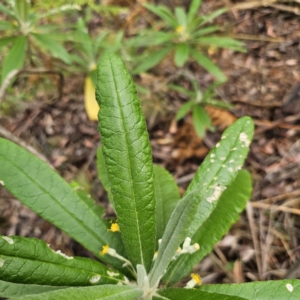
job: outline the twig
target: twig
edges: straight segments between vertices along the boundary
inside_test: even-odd
[[[297,190],[292,192],[283,194],[276,196],[263,199],[253,202],[250,203],[265,203],[265,204],[269,203],[273,203],[279,201],[281,201],[287,198],[291,198],[293,197],[300,196],[300,190]]]
[[[246,104],[248,105],[258,107],[271,107],[269,108],[277,107],[281,107],[282,105],[282,103],[280,102],[267,103],[263,103],[259,101],[254,101],[250,102],[241,100],[234,100],[231,102],[238,103]]]
[[[280,125],[288,125],[283,123],[287,123],[292,122],[299,120],[300,118],[300,113],[297,114],[292,116],[288,116],[286,117],[282,120],[278,120],[273,122],[265,121],[261,121],[255,120],[254,123],[258,125],[267,126],[264,128],[259,128],[255,130],[255,135],[260,134],[268,130],[272,129],[276,127],[283,127]],[[299,128],[295,125],[291,127],[297,129]]]
[[[52,168],[54,168],[53,167],[46,157],[40,153],[35,149],[31,146],[26,143],[18,137],[13,134],[4,128],[5,127],[0,126],[0,136],[1,136],[12,141],[20,146],[24,148],[45,162]]]
[[[253,217],[253,211],[252,206],[250,202],[248,202],[246,207],[246,211],[249,223],[251,233],[255,250],[256,264],[257,264],[258,274],[259,279],[262,280],[262,262],[260,254],[262,254],[261,253],[256,233],[255,223]]]
[[[287,207],[283,205],[275,205],[263,203],[257,202],[251,202],[251,206],[255,208],[265,209],[269,210],[271,209],[275,211],[279,211],[286,212],[298,215],[300,215],[300,209],[298,209]]]
[[[19,72],[21,70],[15,69],[13,70],[8,74],[3,83],[0,89],[0,105],[3,100],[5,93],[5,92],[13,79]]]
[[[239,10],[252,9],[258,7],[264,6],[268,6],[273,3],[276,3],[277,0],[268,0],[260,1],[262,0],[259,0],[255,1],[251,1],[239,3],[230,7],[231,10]]]

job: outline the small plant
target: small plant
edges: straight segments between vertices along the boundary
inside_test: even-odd
[[[76,186],[70,186],[54,171],[36,157],[9,141],[0,138],[0,183],[25,204],[44,218],[63,230],[89,250],[104,263],[88,258],[72,257],[51,249],[49,245],[37,239],[14,236],[0,236],[0,295],[14,299],[108,299],[112,300],[159,299],[181,300],[188,299],[299,299],[300,280],[286,280],[275,282],[259,282],[242,284],[208,285],[201,286],[201,276],[194,273],[184,289],[171,287],[189,273],[195,264],[211,251],[214,245],[226,232],[244,208],[251,192],[251,180],[248,172],[240,169],[248,152],[253,133],[253,123],[249,117],[241,118],[223,133],[221,141],[213,148],[200,167],[181,201],[174,178],[161,167],[152,164],[151,150],[146,125],[133,82],[122,60],[114,54],[104,54],[99,64],[96,94],[100,106],[99,121],[102,147],[98,152],[98,163],[103,184],[108,191],[110,201],[117,215],[117,221],[110,223],[102,218],[104,211],[83,191]]]
[[[42,14],[35,13],[32,9],[30,0],[6,0],[4,5],[0,3],[0,12],[8,16],[9,21],[3,20],[0,21],[0,29],[6,31],[6,35],[0,38],[0,47],[13,45],[9,50],[7,55],[3,61],[1,79],[2,82],[11,71],[15,69],[20,69],[23,67],[27,53],[31,63],[35,62],[34,61],[32,53],[38,53],[45,50],[50,52],[52,56],[60,59],[70,65],[71,60],[69,55],[65,48],[55,39],[64,35],[56,31],[60,30],[60,26],[39,24],[41,20],[52,15],[70,10],[79,10],[81,6],[75,5],[65,5]]]
[[[245,52],[244,43],[228,37],[211,35],[220,30],[219,26],[207,25],[212,21],[227,10],[226,8],[219,9],[208,15],[197,16],[202,0],[192,0],[187,14],[183,7],[175,7],[174,13],[168,8],[162,5],[155,6],[147,3],[143,4],[146,8],[161,18],[167,25],[166,29],[162,32],[162,27],[157,24],[157,29],[148,29],[141,31],[137,37],[132,39],[129,43],[135,47],[145,47],[146,56],[143,56],[143,60],[139,66],[133,71],[137,74],[148,70],[156,65],[165,57],[170,53],[174,51],[174,61],[177,67],[182,67],[190,57],[215,77],[219,81],[226,82],[226,77],[218,67],[203,53],[203,49],[212,47],[219,48],[226,48],[235,50]]]
[[[123,32],[118,32],[116,36],[113,44],[107,42],[108,31],[104,31],[94,38],[90,34],[83,19],[79,19],[76,26],[76,30],[72,32],[71,39],[74,43],[74,50],[76,50],[76,54],[71,55],[74,62],[79,66],[80,70],[87,74],[85,81],[84,94],[85,108],[88,116],[90,120],[97,120],[97,117],[99,108],[95,98],[96,71],[96,67],[99,61],[101,55],[109,48],[111,52],[118,52],[121,48],[122,44]]]
[[[176,114],[176,119],[179,120],[181,119],[191,111],[194,127],[197,133],[201,137],[205,136],[206,129],[213,130],[210,117],[205,110],[205,106],[208,105],[224,109],[229,109],[233,107],[231,105],[219,100],[215,99],[216,97],[215,88],[221,83],[216,83],[212,84],[202,93],[195,79],[192,79],[191,82],[193,87],[193,91],[190,91],[180,86],[176,85],[169,85],[169,88],[178,92],[188,97],[190,100],[183,104]]]

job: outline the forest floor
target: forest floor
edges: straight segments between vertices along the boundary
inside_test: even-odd
[[[221,24],[226,24],[235,37],[243,40],[247,47],[247,53],[238,53],[228,50],[218,50],[210,55],[228,78],[228,82],[216,90],[221,99],[236,106],[231,112],[208,108],[216,130],[208,133],[202,141],[195,133],[189,116],[179,122],[175,122],[175,114],[184,100],[174,92],[164,93],[164,86],[170,76],[176,76],[176,69],[171,60],[165,59],[154,72],[133,78],[141,85],[151,90],[151,97],[145,96],[142,103],[146,115],[153,152],[154,162],[166,167],[175,177],[182,193],[210,149],[216,144],[223,130],[237,118],[246,115],[253,117],[256,126],[254,140],[244,167],[251,172],[253,180],[253,195],[245,211],[224,238],[215,246],[213,251],[195,269],[201,274],[204,283],[223,282],[241,282],[273,279],[300,278],[300,191],[299,186],[300,140],[300,29],[299,15],[272,7],[256,7],[229,12],[216,20]],[[43,91],[42,85],[28,77],[20,77],[14,86],[25,95],[35,93],[35,99],[22,103],[22,108],[12,115],[1,116],[0,125],[39,151],[67,181],[75,180],[87,188],[97,202],[107,207],[108,215],[113,214],[97,175],[95,156],[100,140],[96,122],[89,121],[84,110],[83,97],[83,75],[65,77],[62,96],[59,100],[54,83],[52,93]],[[0,187],[0,234],[17,235],[40,238],[68,255],[79,255],[90,256],[90,254],[64,233],[39,217],[6,192]],[[212,77],[195,64],[189,63],[188,68],[194,72],[200,85],[206,88],[212,81]]]

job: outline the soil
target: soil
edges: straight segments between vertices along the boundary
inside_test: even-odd
[[[163,85],[169,77],[176,81],[181,79],[171,60],[167,59],[157,68],[149,74],[133,78],[136,82],[151,90],[151,98],[143,97],[142,104],[146,115],[153,152],[154,162],[166,167],[175,177],[182,193],[210,149],[216,144],[223,130],[237,118],[245,115],[252,116],[256,125],[255,135],[245,167],[253,176],[253,195],[245,211],[226,236],[217,244],[212,252],[194,269],[201,274],[204,283],[225,282],[238,282],[290,278],[300,278],[300,193],[299,189],[300,135],[300,30],[299,15],[274,7],[254,7],[243,10],[233,10],[216,19],[220,25],[225,24],[223,30],[244,41],[247,47],[247,53],[238,53],[228,50],[215,51],[211,56],[228,78],[228,82],[217,89],[219,98],[236,106],[231,112],[211,108],[207,109],[216,128],[215,132],[208,132],[204,139],[200,139],[195,132],[189,116],[179,122],[175,122],[175,115],[179,107],[186,100],[174,92],[166,93]],[[83,102],[83,87],[84,75],[66,75],[62,95],[59,99],[55,79],[51,77],[52,91],[34,89],[35,99],[22,103],[22,108],[12,114],[1,115],[0,125],[42,153],[53,167],[68,181],[75,180],[87,188],[97,203],[106,207],[108,216],[112,216],[113,212],[107,201],[107,197],[97,177],[95,154],[100,141],[96,123],[87,119]],[[0,233],[6,235],[17,235],[40,238],[68,255],[92,256],[91,254],[61,231],[25,207],[0,186]],[[14,89],[30,91],[32,84],[40,88],[45,79],[41,77],[21,76],[14,84]],[[196,64],[188,63],[185,67],[195,74],[200,85],[204,88],[214,79]],[[207,12],[217,6],[218,1],[206,1],[202,9]],[[183,79],[181,85],[188,85]]]

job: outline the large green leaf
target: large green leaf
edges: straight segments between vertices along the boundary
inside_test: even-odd
[[[30,208],[42,217],[63,230],[88,249],[103,260],[122,270],[122,263],[107,255],[101,256],[98,251],[107,243],[114,248],[121,254],[124,252],[123,247],[116,235],[108,231],[105,223],[99,215],[84,201],[78,197],[73,189],[53,170],[45,163],[24,149],[7,140],[0,138],[0,180],[4,182],[4,187],[17,197],[21,202]]]
[[[154,179],[155,177],[154,184],[155,189],[156,209],[156,238],[157,240],[161,238],[164,232],[166,226],[174,209],[180,198],[179,190],[175,181],[172,175],[164,168],[154,164]]]
[[[22,296],[29,295],[38,294],[50,291],[52,291],[60,289],[67,288],[68,287],[57,286],[41,285],[25,284],[13,283],[4,281],[0,281],[0,296],[3,297]]]
[[[241,170],[234,181],[224,192],[221,196],[216,207],[207,220],[202,225],[192,238],[192,243],[198,243],[200,246],[200,250],[192,254],[185,254],[180,256],[169,268],[163,279],[164,282],[168,285],[174,284],[187,275],[197,263],[201,261],[213,248],[213,247],[222,237],[229,230],[231,225],[237,220],[251,195],[251,179],[250,175],[247,171]]]
[[[178,24],[184,27],[185,28],[186,28],[187,22],[187,16],[183,8],[181,7],[176,6],[175,9],[175,14]]]
[[[199,300],[242,300],[246,298],[244,298],[236,296],[229,296],[225,294],[215,293],[206,292],[199,289],[191,289],[175,288],[171,288],[169,289],[165,289],[157,292],[159,296],[154,296],[154,300]],[[255,299],[256,300],[256,298],[252,298],[253,300]]]
[[[208,218],[215,208],[222,193],[232,182],[241,168],[248,153],[250,143],[252,139],[254,128],[253,122],[250,117],[243,117],[238,120],[232,125],[224,131],[220,142],[211,150],[197,171],[194,178],[187,189],[186,194],[187,194],[196,189],[202,191],[199,197],[201,198],[195,218],[189,230],[189,236],[193,236],[206,219]]]
[[[231,297],[236,295],[245,299],[252,300],[287,300],[299,300],[300,296],[300,280],[294,279],[288,279],[290,280],[268,281],[256,282],[236,284],[227,284],[205,285],[198,289],[205,291],[225,294]]]
[[[105,266],[94,260],[86,258],[68,256],[59,251],[54,251],[44,242],[40,240],[31,238],[32,239],[15,236],[8,237],[4,236],[0,236],[0,257],[1,267],[0,280],[3,280],[16,283],[38,284],[42,285],[65,286],[84,286],[104,284],[116,284],[123,279],[117,272],[117,276],[112,277],[109,275],[110,271]],[[116,274],[112,272],[111,274]]]
[[[23,36],[21,36],[14,39],[14,45],[11,49],[8,54],[4,59],[3,62],[1,79],[2,81],[3,82],[8,74],[13,70],[22,68],[24,61],[26,53],[27,42],[27,38]]]
[[[89,287],[69,288],[61,290],[53,291],[40,294],[36,295],[28,295],[28,296],[12,298],[14,300],[24,300],[28,299],[33,300],[98,300],[102,299],[107,300],[135,300],[139,298],[143,293],[143,291],[137,288],[129,286],[103,285],[101,286]]]
[[[98,176],[104,188],[108,194],[108,196],[109,200],[113,207],[114,209],[114,204],[113,197],[111,192],[111,188],[105,164],[105,162],[102,151],[102,146],[99,146],[97,150],[97,162]]]
[[[195,49],[191,49],[190,51],[192,56],[197,62],[197,63],[205,69],[215,77],[217,81],[221,82],[225,82],[227,79],[226,77],[220,69],[206,56]]]
[[[189,47],[186,43],[181,43],[177,45],[176,44],[174,59],[175,59],[175,63],[177,67],[182,67],[186,62],[188,60],[190,48]]]
[[[146,71],[150,69],[160,63],[164,57],[166,57],[171,50],[172,50],[173,46],[167,46],[162,49],[155,51],[149,54],[146,60],[139,65],[133,72],[134,74],[138,74]]]
[[[40,45],[48,50],[53,56],[58,58],[65,62],[66,64],[70,64],[71,63],[71,59],[68,53],[64,47],[59,43],[52,38],[51,39],[51,35],[43,34],[31,33],[31,34],[35,39],[38,43]]]
[[[192,1],[189,8],[187,16],[187,20],[188,24],[191,23],[197,14],[200,7],[202,3],[202,0],[192,0]]]
[[[197,200],[198,190],[194,190],[179,201],[172,214],[166,228],[159,247],[157,256],[153,267],[149,275],[150,281],[150,286],[152,287],[156,285],[165,272],[169,264],[172,260],[176,253],[180,244],[184,241],[187,236],[189,226],[193,220],[198,205]]]
[[[155,217],[154,180],[151,150],[145,121],[133,81],[125,66],[124,62],[115,54],[108,53],[103,55],[98,66],[98,75],[96,91],[96,96],[98,103],[101,108],[99,114],[99,129],[101,136],[103,154],[120,227],[123,240],[127,254],[134,266],[141,263],[149,271],[155,248],[155,236],[156,232]]]

